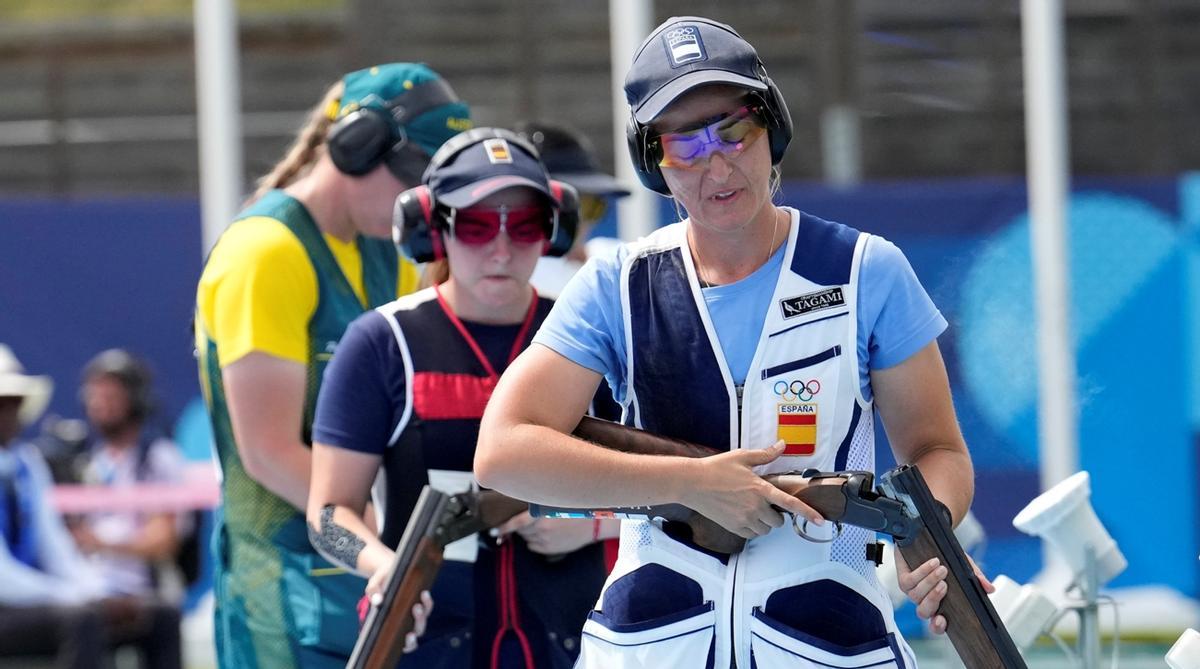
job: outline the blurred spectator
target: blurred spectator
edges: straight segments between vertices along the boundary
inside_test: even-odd
[[[22,427],[36,420],[47,404],[52,386],[48,377],[28,376],[9,348],[0,344],[0,585],[0,657],[22,655],[56,655],[57,667],[105,667],[107,649],[123,644],[136,644],[143,653],[147,667],[173,669],[181,666],[179,617],[165,621],[151,614],[138,598],[109,598],[101,576],[81,557],[50,501],[51,478],[38,448],[17,439]]]
[[[539,122],[522,122],[513,129],[528,139],[537,149],[551,177],[572,185],[580,193],[580,219],[575,238],[575,243],[570,253],[562,258],[544,257],[540,259],[531,281],[542,296],[556,298],[566,283],[588,258],[586,243],[593,226],[604,218],[613,200],[628,196],[631,192],[612,176],[601,171],[585,137],[576,131],[565,126]]]
[[[178,484],[183,480],[183,458],[176,444],[145,425],[153,410],[151,375],[145,364],[123,349],[109,349],[95,356],[84,368],[81,398],[92,431],[86,456],[82,463],[80,479],[85,484],[119,487],[131,486],[141,483]],[[190,515],[167,512],[96,511],[70,524],[77,545],[99,570],[111,592],[157,598],[156,566],[173,565],[182,548],[183,540],[192,530]],[[166,593],[171,601],[178,601],[180,592]]]
[[[78,418],[65,418],[50,412],[41,421],[41,432],[33,441],[48,465],[54,484],[80,484],[81,469],[87,457],[89,429],[86,421]]]

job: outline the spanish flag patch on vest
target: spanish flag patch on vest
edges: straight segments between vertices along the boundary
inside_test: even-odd
[[[814,403],[780,403],[778,407],[778,421],[777,436],[786,443],[783,455],[804,456],[814,455],[817,438],[818,405]]]

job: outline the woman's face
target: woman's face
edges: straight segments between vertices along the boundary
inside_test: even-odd
[[[451,278],[461,290],[482,306],[504,306],[527,302],[529,295],[529,279],[542,252],[546,239],[543,222],[551,213],[542,194],[525,187],[514,187],[497,192],[470,207],[456,214],[456,230],[444,237]],[[486,241],[495,230],[501,217],[505,228]],[[536,215],[538,228],[532,228],[530,215]]]
[[[689,167],[661,167],[663,175],[670,192],[686,209],[693,223],[721,232],[729,232],[746,227],[770,202],[771,158],[767,133],[763,132],[735,155],[717,150]],[[746,89],[731,86],[715,85],[698,88],[674,101],[652,124],[652,131],[658,134],[696,128],[702,122],[735,112],[747,104]]]

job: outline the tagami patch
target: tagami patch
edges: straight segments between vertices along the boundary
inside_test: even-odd
[[[784,299],[779,302],[784,320],[805,314],[844,305],[845,301],[842,287],[836,287]]]

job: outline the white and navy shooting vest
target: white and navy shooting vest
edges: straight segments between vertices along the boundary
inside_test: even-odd
[[[766,449],[782,437],[788,445],[784,456],[758,473],[815,468],[821,470],[874,469],[872,407],[860,392],[856,337],[858,272],[868,234],[791,210],[793,220],[782,267],[744,387],[734,385],[702,295],[682,223],[665,227],[634,244],[622,267],[621,285],[627,352],[625,422],[651,432],[720,448]],[[866,552],[875,535],[850,527],[830,543],[815,543],[799,537],[789,524],[748,542],[743,553],[727,556],[698,549],[676,523],[624,521],[620,557],[585,628],[580,667],[612,669],[630,667],[678,668],[717,667],[914,667],[911,651],[896,630],[891,605],[878,583]],[[811,535],[833,537],[831,523],[807,529]]]
[[[437,602],[418,650],[405,656],[403,665],[433,669],[494,669],[511,661],[495,650],[505,640],[517,645],[523,666],[540,669],[569,669],[579,652],[579,630],[606,575],[604,545],[594,542],[570,553],[549,557],[532,552],[518,535],[498,546],[489,536],[467,537],[447,548],[444,565],[432,592]],[[381,541],[395,549],[424,485],[456,493],[454,472],[465,475],[470,481],[480,421],[497,379],[490,372],[503,373],[502,361],[490,360],[487,368],[429,287],[376,309],[387,321],[395,342],[384,365],[404,372],[404,396],[391,398],[403,404],[403,412],[383,457],[386,495],[375,495],[376,509],[385,509]],[[492,331],[492,343],[500,342],[505,353],[523,351],[554,303],[539,297],[522,325],[478,327]],[[489,349],[489,340],[478,339],[480,351]]]

